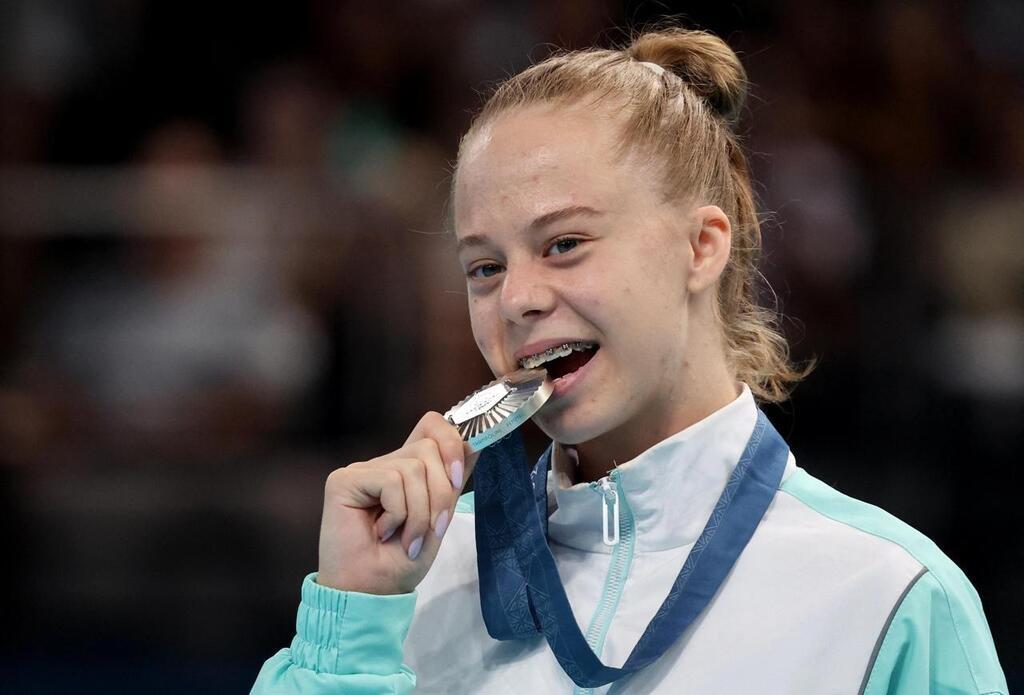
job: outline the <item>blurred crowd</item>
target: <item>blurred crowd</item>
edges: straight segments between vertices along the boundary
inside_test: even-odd
[[[56,690],[73,681],[82,693],[128,677],[155,688],[247,688],[261,661],[290,639],[301,576],[314,568],[323,479],[334,467],[395,448],[423,410],[444,409],[490,377],[469,333],[464,284],[446,230],[448,180],[458,141],[488,85],[556,49],[621,43],[634,28],[679,11],[688,23],[718,32],[742,53],[753,87],[742,125],[764,214],[766,302],[778,302],[796,359],[819,361],[790,404],[771,411],[806,469],[843,490],[881,505],[929,534],[963,567],[981,593],[1010,684],[1024,685],[1023,511],[1016,499],[1024,431],[1024,19],[1018,0],[848,2],[799,0],[747,3],[484,0],[328,1],[234,5],[187,0],[5,0],[0,12],[0,529],[9,561],[3,574],[5,639],[0,678],[28,689],[29,673],[60,653],[68,665],[34,682]]]

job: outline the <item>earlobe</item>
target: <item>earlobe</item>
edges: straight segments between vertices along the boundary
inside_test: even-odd
[[[724,270],[730,256],[732,231],[730,221],[724,212],[718,206],[711,205],[698,208],[694,211],[694,225],[690,240],[692,253],[692,265],[687,284],[690,292],[699,293],[714,285]]]

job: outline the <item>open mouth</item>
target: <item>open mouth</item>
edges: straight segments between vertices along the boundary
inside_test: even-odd
[[[579,369],[592,359],[599,347],[596,343],[584,341],[579,341],[564,344],[524,358],[520,360],[520,366],[526,368],[542,368],[546,369],[551,379],[555,380],[572,373]]]

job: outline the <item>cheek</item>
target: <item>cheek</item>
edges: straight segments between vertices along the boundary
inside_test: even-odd
[[[471,297],[469,301],[469,309],[471,326],[475,342],[479,350],[485,359],[489,357],[494,346],[498,340],[495,323],[491,314],[488,309],[488,304],[480,299]]]

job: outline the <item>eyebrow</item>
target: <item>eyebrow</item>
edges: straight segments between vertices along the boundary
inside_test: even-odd
[[[551,225],[559,221],[576,216],[596,217],[604,213],[588,206],[575,205],[559,209],[539,216],[530,222],[527,228],[531,231],[535,231]],[[487,245],[489,241],[485,235],[469,235],[457,241],[457,252],[461,252],[468,248]]]
[[[563,219],[578,216],[594,217],[604,213],[590,207],[576,205],[567,207],[547,213],[536,218],[530,223],[529,228],[535,230],[548,226]]]

